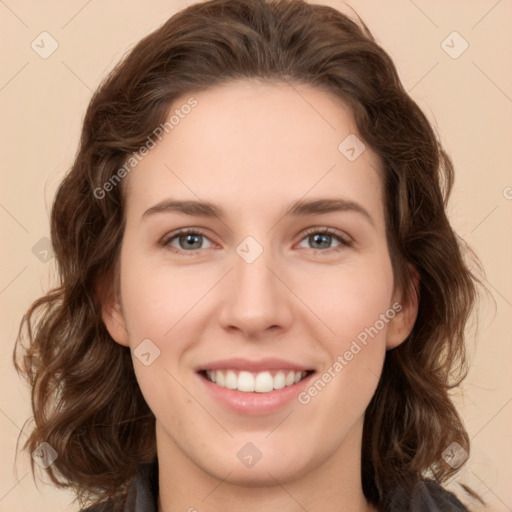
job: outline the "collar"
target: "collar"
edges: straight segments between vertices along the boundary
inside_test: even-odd
[[[122,512],[158,512],[158,507],[157,503],[159,486],[158,473],[158,459],[156,455],[152,462],[141,465],[141,466],[128,490],[125,506]]]

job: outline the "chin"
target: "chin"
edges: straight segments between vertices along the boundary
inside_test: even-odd
[[[256,465],[251,468],[247,468],[242,465],[235,465],[226,463],[222,469],[225,471],[220,471],[219,467],[211,468],[214,471],[207,471],[211,476],[237,486],[250,487],[272,487],[279,483],[280,484],[291,482],[299,478],[308,472],[305,465],[298,465],[294,467],[289,467],[289,462],[285,465],[276,461],[268,461],[264,465],[261,459]]]
[[[261,487],[274,486],[278,483],[292,482],[302,477],[322,462],[312,454],[305,454],[303,450],[271,446],[273,444],[255,441],[254,446],[248,442],[236,443],[236,449],[224,449],[219,453],[212,453],[208,461],[202,460],[195,460],[196,464],[213,477],[233,484],[248,487]],[[303,443],[297,442],[295,446],[303,446]],[[257,452],[256,446],[261,447]]]

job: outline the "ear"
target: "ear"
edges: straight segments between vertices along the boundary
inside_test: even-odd
[[[396,347],[405,341],[413,329],[418,314],[419,296],[419,288],[420,280],[418,271],[412,264],[407,263],[411,277],[411,281],[409,289],[409,294],[403,293],[398,301],[394,300],[393,305],[393,309],[397,312],[395,316],[389,323],[386,341],[386,349],[390,350]]]
[[[101,304],[101,311],[102,319],[111,337],[119,344],[125,346],[129,347],[129,338],[123,313],[120,298],[120,294],[117,277],[116,275],[114,286],[110,286],[108,291],[104,281],[99,281],[96,287],[97,296]]]

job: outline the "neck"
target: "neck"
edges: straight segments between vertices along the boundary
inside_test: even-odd
[[[272,474],[271,470],[257,472],[257,465],[252,468],[254,479],[249,482],[234,478],[229,468],[222,468],[223,474],[220,478],[208,467],[195,463],[182,452],[157,422],[157,451],[159,463],[159,483],[158,512],[186,511],[191,512],[233,512],[241,510],[245,512],[259,512],[263,510],[278,510],[282,512],[338,512],[342,510],[349,512],[376,512],[377,510],[368,503],[362,491],[360,458],[363,418],[361,418],[343,440],[342,445],[327,459],[309,465],[314,467],[304,471],[290,471],[286,474]]]

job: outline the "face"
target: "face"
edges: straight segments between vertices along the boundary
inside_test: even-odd
[[[218,478],[255,484],[274,478],[283,482],[301,477],[326,464],[348,456],[361,433],[362,418],[378,384],[386,351],[402,342],[409,333],[416,313],[394,291],[394,281],[385,232],[383,190],[380,162],[369,147],[364,148],[349,109],[329,94],[311,87],[241,80],[193,95],[194,105],[127,176],[126,225],[120,259],[120,296],[104,307],[103,319],[115,341],[131,348],[135,372],[143,394],[156,419],[158,449],[187,461],[196,468]],[[174,104],[169,115],[190,99],[187,95]]]

